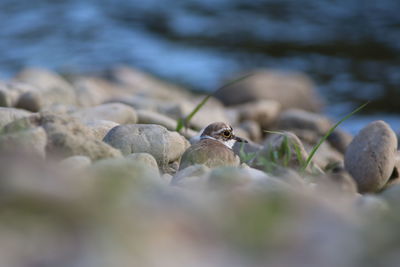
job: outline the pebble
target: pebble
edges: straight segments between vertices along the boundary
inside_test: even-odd
[[[376,192],[382,189],[388,181],[392,173],[395,166],[397,147],[397,137],[389,125],[382,121],[376,121],[369,124],[360,131],[350,144],[345,155],[345,167],[355,180],[357,184],[360,193],[372,192]]]

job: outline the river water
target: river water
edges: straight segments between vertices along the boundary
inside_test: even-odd
[[[367,100],[373,100],[368,107],[367,114],[354,118],[342,126],[354,133],[369,121],[378,118],[388,120],[396,130],[400,130],[400,104],[400,1],[396,0],[223,0],[86,0],[0,0],[0,78],[8,78],[25,66],[41,66],[64,72],[96,72],[105,70],[116,64],[127,64],[143,69],[163,78],[182,84],[193,90],[212,91],[227,78],[238,72],[264,67],[305,72],[314,79],[320,92],[328,99],[327,113],[335,119]]]

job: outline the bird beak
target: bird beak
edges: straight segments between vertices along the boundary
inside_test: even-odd
[[[236,136],[235,135],[234,140],[236,140],[238,142],[248,143],[248,141],[246,139]]]

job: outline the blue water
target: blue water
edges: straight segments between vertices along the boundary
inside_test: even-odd
[[[340,116],[366,100],[374,100],[369,107],[369,112],[379,112],[379,117],[390,120],[398,131],[400,123],[396,116],[387,114],[400,112],[400,56],[400,1],[396,0],[251,0],[143,0],[139,1],[114,0],[0,0],[0,78],[9,78],[25,66],[41,66],[64,72],[101,72],[117,64],[129,64],[195,90],[212,91],[227,78],[238,72],[261,67],[307,72],[315,81],[319,90],[328,100],[328,114],[335,118]],[[352,132],[357,130],[354,126],[359,123],[352,123],[346,126]],[[366,123],[362,118],[356,122]],[[376,115],[367,115],[372,119]]]

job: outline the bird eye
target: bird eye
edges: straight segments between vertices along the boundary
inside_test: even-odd
[[[223,136],[226,137],[230,137],[231,136],[231,132],[227,130],[223,132]]]

